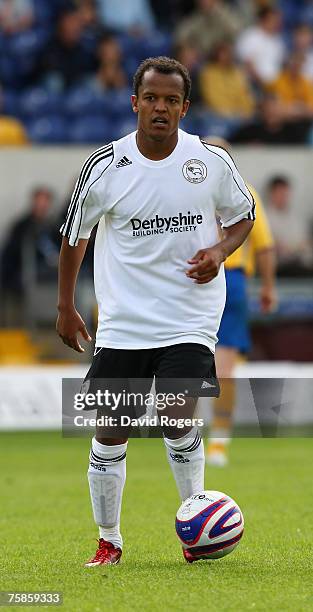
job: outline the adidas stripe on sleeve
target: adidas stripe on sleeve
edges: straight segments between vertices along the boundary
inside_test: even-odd
[[[101,198],[98,191],[94,187],[103,176],[113,162],[114,156],[114,148],[111,143],[99,149],[89,156],[85,162],[82,168],[74,189],[65,221],[60,230],[62,235],[68,237],[70,246],[76,246],[80,238],[88,239],[93,228],[97,223],[106,211],[105,183],[101,183],[102,190],[101,188]]]
[[[255,203],[253,197],[241,176],[231,156],[221,147],[210,145],[203,141],[201,141],[203,145],[212,155],[220,157],[224,164],[224,175],[220,187],[219,196],[216,208],[217,213],[221,220],[222,227],[228,227],[244,219],[255,220]]]

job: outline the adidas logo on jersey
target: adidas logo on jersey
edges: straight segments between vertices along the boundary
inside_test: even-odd
[[[125,156],[116,164],[116,168],[119,168],[127,166],[132,164],[132,161],[130,160]]]

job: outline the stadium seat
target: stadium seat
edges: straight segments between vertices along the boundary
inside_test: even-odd
[[[132,117],[133,113],[131,105],[131,100],[132,90],[127,88],[127,89],[116,90],[112,91],[106,93],[106,98],[108,105],[108,113],[116,120],[120,120],[129,119],[129,117]]]
[[[56,115],[56,116],[51,115],[30,120],[26,125],[27,132],[29,137],[32,142],[43,144],[56,144],[68,142],[68,128],[66,120],[61,116]]]
[[[23,83],[23,79],[16,65],[16,60],[8,53],[0,53],[0,83],[6,87],[13,88],[20,88]]]
[[[22,364],[30,364],[38,361],[39,353],[39,347],[34,344],[29,334],[25,330],[19,329],[0,329],[0,361],[1,365],[15,364],[13,365]]]
[[[19,95],[17,92],[5,89],[2,93],[1,97],[2,107],[2,113],[6,115],[19,116]]]
[[[92,114],[97,115],[102,115],[110,112],[110,101],[105,93],[98,92],[87,86],[79,86],[70,90],[65,99],[64,111],[70,117],[77,117],[77,118]]]
[[[57,3],[53,0],[33,0],[34,11],[37,23],[45,26],[50,30],[54,21],[56,15],[57,9]]]
[[[8,47],[11,54],[19,60],[17,61],[22,61],[25,56],[33,56],[38,54],[46,42],[47,40],[47,33],[45,29],[39,28],[35,28],[11,36],[10,41]]]
[[[183,130],[191,134],[200,135],[200,128],[201,126],[199,121],[196,116],[195,118],[192,113],[188,113],[188,114],[185,119],[182,120],[180,126]]]
[[[68,134],[69,136],[69,141],[73,143],[89,144],[110,142],[112,139],[112,135],[114,131],[114,126],[111,121],[103,117],[102,117],[92,115],[83,117],[76,120],[70,125]]]
[[[25,91],[21,96],[20,101],[20,114],[26,118],[33,118],[48,115],[55,115],[62,114],[64,104],[62,95],[55,92],[50,92],[42,87],[35,87]]]
[[[230,138],[243,122],[241,119],[235,118],[226,118],[216,114],[205,111],[199,113],[196,118],[197,122],[197,133],[201,136],[205,136],[209,134],[217,136],[226,139]]]
[[[164,56],[169,56],[172,46],[172,41],[170,35],[159,31],[153,32],[153,36],[147,37],[143,42],[142,46],[143,58],[148,57]]]
[[[115,125],[114,130],[114,138],[112,139],[117,139],[121,138],[125,136],[131,132],[136,130],[137,126],[137,119],[135,115],[133,115],[133,116],[126,119]]]

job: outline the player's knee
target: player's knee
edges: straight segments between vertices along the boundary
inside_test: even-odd
[[[110,446],[125,444],[128,441],[127,438],[120,438],[106,437],[102,437],[96,436],[96,441],[103,445]]]
[[[173,426],[163,426],[162,429],[163,436],[168,439],[173,440],[177,440],[189,434],[193,428],[193,427],[188,426],[180,428],[181,427]]]

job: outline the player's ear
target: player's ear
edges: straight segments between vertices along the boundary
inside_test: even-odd
[[[185,100],[183,104],[183,107],[180,116],[180,118],[184,118],[186,115],[188,111],[190,104],[190,100]]]
[[[131,97],[131,101],[132,107],[134,113],[138,113],[138,99],[136,95],[132,95]]]

